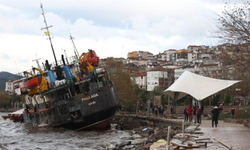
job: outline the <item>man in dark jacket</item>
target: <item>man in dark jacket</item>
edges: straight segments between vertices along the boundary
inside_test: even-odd
[[[184,116],[184,121],[187,122],[188,122],[188,112],[186,107],[184,110],[184,114],[183,112]]]
[[[216,106],[211,110],[212,116],[212,129],[214,127],[214,123],[216,128],[217,128],[219,113],[220,113],[220,109]]]

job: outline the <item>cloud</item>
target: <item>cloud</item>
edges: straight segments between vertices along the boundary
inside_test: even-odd
[[[76,39],[74,41],[79,53],[85,52],[89,49],[94,49],[101,58],[112,57],[127,57],[128,52],[141,50],[150,52],[156,54],[168,49],[180,49],[185,48],[189,45],[210,45],[217,44],[215,39],[209,38],[211,29],[214,28],[217,14],[221,12],[223,1],[187,0],[156,0],[158,1],[150,0],[128,0],[124,1],[110,0],[103,1],[95,0],[90,1],[86,0],[74,0],[70,1],[66,0],[46,0],[36,1],[24,0],[20,1],[6,0],[0,6],[0,39],[1,43],[0,47],[3,51],[0,56],[4,59],[4,63],[9,64],[8,68],[0,63],[0,70],[6,70],[12,72],[16,72],[17,68],[21,71],[28,69],[36,65],[35,59],[41,58],[40,62],[44,62],[47,58],[50,62],[54,61],[50,43],[44,33],[47,30],[40,30],[45,26],[40,5],[42,2],[48,26],[52,25],[53,27],[49,29],[52,36],[52,42],[58,61],[66,49],[67,56],[73,56],[74,54],[72,43],[69,38],[70,34]]]
[[[10,59],[10,56],[8,54],[2,53],[1,52],[1,57],[2,61],[5,59]]]

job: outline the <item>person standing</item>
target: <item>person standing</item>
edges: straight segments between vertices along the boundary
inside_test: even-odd
[[[234,118],[235,111],[234,108],[231,108],[231,117]]]
[[[154,108],[154,112],[155,116],[158,116],[159,111],[158,113],[158,107],[155,106]]]
[[[187,109],[188,113],[189,122],[192,122],[193,109],[191,105],[189,105]]]
[[[184,116],[184,122],[188,122],[188,115],[187,106],[184,110],[183,114]]]
[[[203,104],[202,103],[200,110],[201,110],[201,114],[203,114],[204,108]]]
[[[216,106],[211,110],[212,116],[212,128],[213,128],[215,124],[215,128],[217,128],[219,113],[220,113],[220,109]]]
[[[171,114],[172,116],[174,112],[173,111],[173,107],[172,105],[170,109]]]
[[[160,107],[161,116],[164,116],[164,108],[161,104]]]
[[[195,105],[193,108],[193,112],[194,124],[198,123],[197,122],[197,107]]]
[[[197,123],[201,124],[201,108],[200,110],[199,106],[197,106]]]

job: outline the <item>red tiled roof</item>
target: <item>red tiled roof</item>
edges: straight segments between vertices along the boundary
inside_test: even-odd
[[[148,71],[168,71],[168,69],[164,68],[156,67],[158,68],[154,68]]]
[[[147,73],[145,72],[143,73],[139,73],[135,76],[147,76]]]

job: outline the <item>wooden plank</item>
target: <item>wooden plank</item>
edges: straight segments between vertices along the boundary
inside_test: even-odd
[[[199,139],[194,139],[195,141],[206,140],[210,140],[210,138],[197,138]]]
[[[190,149],[189,148],[191,149],[192,148],[200,148],[200,145],[194,145],[184,144],[186,145],[182,144],[181,144],[171,141],[171,144],[177,146],[184,148]]]
[[[213,139],[221,144],[230,150],[234,149],[232,148],[234,147],[230,146],[223,142],[219,140],[215,139],[215,136]]]

